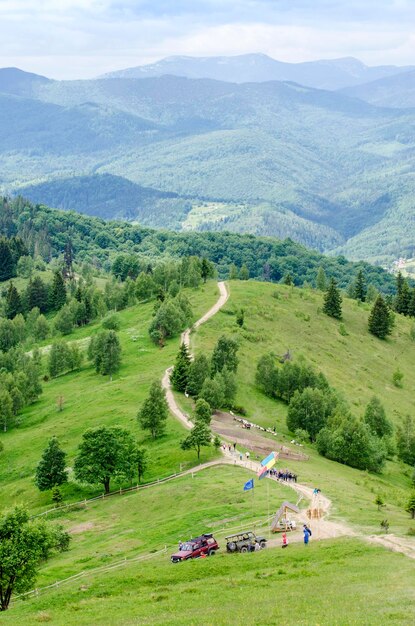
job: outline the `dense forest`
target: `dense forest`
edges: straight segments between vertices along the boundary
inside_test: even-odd
[[[340,288],[347,288],[354,280],[359,270],[363,269],[367,283],[387,294],[396,293],[394,277],[379,267],[372,266],[364,262],[352,263],[342,256],[330,257],[311,251],[289,239],[281,241],[273,238],[225,232],[192,232],[180,233],[146,228],[119,221],[105,221],[99,218],[86,217],[76,213],[57,210],[41,205],[34,205],[19,196],[15,199],[2,198],[0,208],[0,235],[11,241],[20,241],[27,254],[38,266],[62,256],[69,242],[77,265],[88,264],[98,271],[110,272],[117,255],[138,256],[141,264],[154,263],[158,260],[196,255],[207,259],[215,264],[219,277],[226,278],[233,272],[233,277],[237,277],[242,270],[243,277],[275,282],[284,281],[288,274],[294,285],[310,284],[315,287],[319,268],[323,268],[327,277],[334,278]],[[8,275],[3,275],[2,280],[16,276],[17,260],[16,255],[11,261]]]

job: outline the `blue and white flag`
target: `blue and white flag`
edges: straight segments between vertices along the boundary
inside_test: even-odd
[[[250,490],[254,488],[254,479],[252,478],[244,484],[244,486],[243,490],[246,491]]]

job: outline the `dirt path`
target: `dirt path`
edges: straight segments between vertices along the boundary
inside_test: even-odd
[[[190,349],[190,336],[191,332],[207,321],[217,313],[224,305],[228,299],[229,293],[225,283],[223,282],[218,282],[218,286],[220,294],[219,298],[215,304],[190,328],[186,329],[181,336],[181,343],[184,343]],[[174,366],[170,366],[165,372],[162,381],[162,386],[166,393],[166,398],[170,411],[187,429],[191,429],[194,425],[187,415],[183,412],[177,404],[170,383],[170,376]]]
[[[217,313],[225,304],[229,297],[229,292],[225,282],[221,281],[218,285],[220,296],[216,303],[198,320],[194,324],[191,328],[186,329],[181,336],[181,343],[186,343],[184,344],[190,349],[190,336],[191,332],[195,330],[200,326],[207,321]]]
[[[312,488],[299,483],[283,482],[300,496],[308,502],[308,509],[319,509],[321,514],[320,518],[310,520],[303,509],[297,517],[297,522],[301,530],[302,523],[306,523],[313,529],[313,539],[330,539],[345,536],[350,537],[354,536],[404,554],[411,558],[415,558],[415,544],[408,539],[394,535],[370,536],[358,534],[346,523],[329,519],[332,503],[330,499],[322,494],[314,497]],[[268,452],[272,449],[278,449],[278,445],[265,437],[247,430],[243,435],[237,435],[230,415],[220,413],[212,420],[212,430],[224,436],[230,436],[239,444],[260,453]],[[251,460],[241,459],[239,453],[222,449],[223,456],[222,460],[210,462],[187,471],[186,473],[198,471],[214,465],[229,464],[242,467],[257,473],[260,467],[259,463]],[[181,341],[190,347],[190,338],[191,332],[207,321],[221,309],[228,299],[229,293],[225,283],[218,282],[220,297],[214,306],[190,328],[185,330],[181,336]],[[162,385],[166,392],[166,397],[170,411],[187,429],[193,428],[193,423],[177,404],[170,385],[170,376],[173,366],[166,370],[162,380]],[[302,541],[302,530],[290,534],[289,541]],[[289,453],[296,455],[288,449],[279,450],[281,458],[292,458]],[[270,539],[269,546],[280,545],[280,538]],[[279,480],[270,475],[267,480]]]

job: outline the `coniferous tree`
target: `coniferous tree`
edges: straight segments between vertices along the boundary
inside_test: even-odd
[[[61,309],[66,302],[66,289],[64,281],[62,275],[59,271],[55,271],[53,279],[52,284],[50,288],[50,305],[53,310],[57,310]]]
[[[368,326],[370,332],[374,335],[382,339],[384,339],[391,333],[393,324],[391,313],[385,301],[381,295],[379,295],[376,300],[369,315]]]
[[[29,311],[30,310],[36,307],[43,313],[48,310],[48,290],[43,280],[39,276],[35,276],[35,278],[29,282],[26,292],[26,297]]]
[[[182,343],[178,352],[174,368],[170,378],[173,387],[176,391],[183,392],[187,389],[189,374],[190,365],[191,363],[188,350],[186,344]]]
[[[332,317],[336,319],[341,319],[342,315],[342,300],[339,289],[337,288],[336,281],[332,278],[329,285],[324,297],[324,303],[323,310],[327,315]]]
[[[327,280],[325,272],[323,267],[321,266],[320,266],[317,273],[316,280],[316,285],[317,289],[321,291],[325,291],[327,284]]]
[[[40,491],[45,491],[53,488],[67,482],[67,474],[65,470],[66,465],[65,461],[66,457],[65,452],[61,449],[57,438],[53,437],[44,451],[37,467],[36,471],[35,482]]]
[[[357,301],[365,302],[367,293],[366,283],[364,275],[363,270],[359,270],[358,274],[357,274],[353,290],[353,295],[354,299],[359,300]]]
[[[402,271],[399,271],[396,277],[396,283],[397,293],[398,295],[401,293],[403,285],[405,281],[405,280],[401,272]]]
[[[7,239],[2,237],[0,240],[0,282],[10,279],[14,276],[14,266],[12,252],[9,243]]]
[[[408,307],[408,315],[411,317],[415,317],[415,288],[413,288],[410,294],[410,297]]]
[[[406,279],[402,279],[399,290],[396,297],[395,302],[395,310],[399,313],[404,315],[408,315],[409,311],[409,307],[411,300],[411,295],[408,283]]]
[[[8,288],[6,293],[5,312],[7,318],[12,319],[18,314],[23,312],[23,308],[20,296],[15,286],[11,282]]]
[[[283,281],[284,284],[288,286],[292,286],[293,285],[293,281],[290,273],[287,273],[284,278]]]
[[[143,405],[138,413],[137,418],[142,428],[146,430],[150,430],[151,435],[154,439],[159,437],[165,433],[165,425],[168,414],[168,406],[165,396],[165,392],[159,381],[154,381],[150,389],[149,394]]]
[[[212,263],[205,258],[203,258],[201,264],[201,275],[204,283],[206,283],[207,278],[215,276],[214,275],[214,267],[213,263]]]

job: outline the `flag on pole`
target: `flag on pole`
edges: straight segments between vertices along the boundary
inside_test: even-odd
[[[263,478],[267,475],[268,471],[268,468],[266,467],[260,467],[260,468],[257,475],[259,480]]]
[[[266,458],[261,461],[261,467],[265,467],[269,470],[270,469],[275,465],[276,461],[276,454],[275,452],[271,452]]]
[[[243,490],[246,491],[250,490],[254,488],[254,479],[252,478],[244,484]]]

